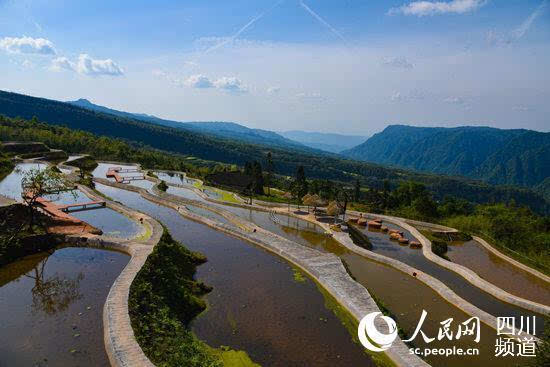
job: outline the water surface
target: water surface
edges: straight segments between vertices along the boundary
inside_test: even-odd
[[[372,362],[359,346],[351,341],[351,337],[340,321],[325,305],[325,300],[313,281],[298,282],[294,280],[293,271],[287,262],[260,248],[212,229],[202,224],[187,220],[173,210],[147,201],[135,193],[97,184],[98,190],[130,207],[153,216],[164,224],[175,238],[192,250],[201,252],[207,256],[208,262],[198,268],[197,278],[215,289],[206,297],[210,307],[193,322],[193,329],[198,337],[214,347],[227,345],[235,349],[247,351],[252,359],[263,366],[373,366]]]
[[[539,303],[550,306],[550,284],[528,272],[521,269],[491,252],[475,240],[463,242],[452,242],[448,247],[447,255],[451,261],[462,265],[471,269],[482,278],[512,294]]]
[[[55,251],[52,255],[44,253],[25,258],[0,269],[0,366],[109,366],[108,358],[104,348],[102,315],[104,302],[111,286],[129,260],[129,257],[120,253],[86,248],[64,248]]]

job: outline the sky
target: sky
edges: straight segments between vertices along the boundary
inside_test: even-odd
[[[406,124],[420,126],[446,126],[477,125],[550,131],[550,0],[443,0],[437,1],[299,0],[169,1],[127,0],[90,2],[59,0],[0,0],[0,89],[58,100],[88,99],[97,104],[125,111],[150,114],[179,121],[234,121],[250,127],[280,131],[299,130],[369,135],[380,131],[390,124]]]

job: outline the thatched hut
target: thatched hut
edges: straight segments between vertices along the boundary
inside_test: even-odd
[[[387,231],[391,234],[395,233],[400,235],[401,236],[405,235],[404,234],[403,231],[402,231],[395,229],[390,229]]]
[[[395,240],[398,241],[401,237],[402,236],[398,233],[390,233],[390,236],[389,236],[391,240]]]

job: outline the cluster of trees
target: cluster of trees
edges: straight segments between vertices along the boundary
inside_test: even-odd
[[[262,162],[265,158],[266,146],[223,138],[188,130],[172,128],[104,113],[96,112],[65,103],[19,95],[0,91],[0,111],[9,116],[22,116],[28,119],[37,116],[52,126],[67,126],[103,136],[123,140],[139,147],[147,146],[180,155],[197,157],[201,159],[242,166],[248,161]],[[506,201],[513,199],[519,203],[527,205],[540,212],[550,211],[549,205],[542,196],[531,190],[514,187],[493,186],[477,181],[454,177],[429,174],[384,167],[374,164],[346,159],[334,154],[307,151],[291,148],[269,147],[276,167],[273,172],[284,176],[293,175],[300,166],[306,167],[312,178],[339,181],[349,185],[358,179],[365,185],[381,188],[386,179],[392,187],[397,187],[402,180],[410,180],[423,183],[439,200],[448,194],[478,203]],[[153,157],[141,157],[145,160]],[[205,166],[199,160],[198,165]]]

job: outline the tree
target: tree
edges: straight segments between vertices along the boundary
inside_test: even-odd
[[[295,193],[295,197],[297,198],[301,198],[308,193],[308,183],[306,179],[305,174],[304,167],[300,165],[297,170],[296,177],[296,178],[293,185],[293,192]]]
[[[340,214],[344,214],[344,221],[345,219],[345,214],[347,209],[347,205],[349,201],[349,196],[348,192],[344,189],[342,189],[338,192],[335,203],[338,206],[340,210]]]
[[[361,187],[359,179],[357,179],[355,180],[354,191],[354,196],[353,198],[355,202],[358,202],[360,199],[361,191]]]
[[[61,174],[49,169],[39,170],[41,169],[32,169],[23,175],[21,183],[23,190],[23,199],[29,209],[29,228],[31,232],[34,224],[34,218],[35,208],[37,207],[39,198],[45,195],[52,194],[57,194],[64,191],[69,191],[74,189],[74,185]]]
[[[274,169],[274,165],[271,152],[268,152],[266,159],[266,173],[267,171],[266,179],[266,183],[268,190],[268,196],[270,196],[270,187],[272,183],[272,177]]]
[[[262,168],[259,162],[255,161],[252,164],[252,176],[253,180],[252,189],[255,194],[259,195],[263,195],[264,193],[264,180],[263,175]]]

